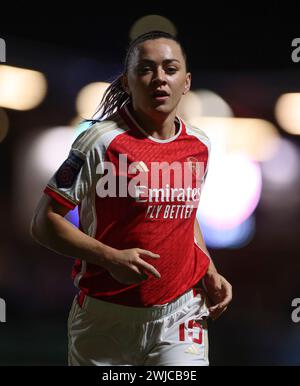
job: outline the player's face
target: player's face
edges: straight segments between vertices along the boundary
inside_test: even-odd
[[[160,38],[161,39],[148,40],[137,46],[132,55],[130,61],[127,75],[124,83],[131,96],[134,109],[150,115],[159,113],[168,115],[175,110],[181,98],[190,88],[191,74],[186,72],[186,66],[182,51],[178,43],[170,39]]]

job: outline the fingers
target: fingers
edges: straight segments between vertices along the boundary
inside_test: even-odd
[[[142,268],[143,271],[147,271],[148,272],[155,277],[159,279],[161,276],[159,272],[150,264],[141,259],[139,259],[139,261],[137,263],[139,268]]]
[[[138,283],[147,279],[148,277],[148,275],[143,272],[136,267],[133,268],[133,269],[138,275],[134,280],[132,283]]]
[[[210,315],[213,320],[217,319],[223,312],[225,312],[228,306],[231,301],[232,297],[229,293],[221,302],[209,308]]]
[[[209,308],[210,315],[213,320],[215,320],[221,316],[222,313],[226,311],[229,304],[232,300],[232,287],[230,283],[222,276],[220,274],[220,276],[222,283],[222,293],[221,298],[218,303],[213,306]]]
[[[226,281],[224,288],[225,296],[221,303],[222,306],[227,306],[232,300],[232,287],[229,282]]]
[[[225,294],[224,294],[222,299],[220,299],[220,302],[215,305],[214,306],[214,307],[218,307],[222,309],[223,308],[228,306],[232,299],[232,292],[230,288],[227,288]]]
[[[220,307],[224,307],[229,305],[228,304],[231,302],[232,298],[232,294],[231,293],[227,293],[227,294],[223,300],[220,304]]]
[[[158,254],[156,254],[152,252],[147,250],[137,248],[139,249],[137,249],[138,253],[139,253],[143,255],[146,255],[150,257],[158,259],[161,256]]]
[[[210,317],[214,320],[215,320],[219,318],[223,313],[224,312],[226,311],[227,307],[220,307],[220,305],[217,305],[210,308],[209,307]]]
[[[114,278],[122,283],[128,284],[131,283],[137,283],[147,279],[150,274],[156,278],[160,278],[161,276],[157,269],[147,262],[139,256],[146,256],[157,259],[161,256],[150,251],[138,248],[131,248],[133,249],[120,250],[117,256],[118,258],[115,264],[112,265],[109,270]]]
[[[143,276],[147,276],[142,272],[144,271],[142,271],[135,265],[132,264],[128,267],[131,267],[129,268],[140,276],[145,275]]]
[[[160,278],[161,276],[159,272],[150,264],[143,260],[144,259],[139,258],[137,262],[138,265],[145,271],[146,271],[152,275],[157,278]],[[161,256],[159,255],[147,250],[141,249],[137,249],[138,253],[142,255],[144,255],[157,259]]]
[[[215,320],[220,317],[223,312],[225,312],[232,298],[230,293],[228,293],[223,300],[219,303],[209,308],[210,315],[213,320]]]

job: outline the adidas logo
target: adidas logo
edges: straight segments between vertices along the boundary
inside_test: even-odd
[[[200,355],[200,352],[198,348],[193,344],[187,348],[184,352],[187,353],[198,355]]]

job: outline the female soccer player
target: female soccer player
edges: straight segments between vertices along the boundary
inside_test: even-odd
[[[49,182],[32,221],[32,235],[40,243],[58,253],[76,258],[72,274],[79,292],[74,300],[68,321],[69,339],[69,365],[209,365],[206,317],[216,318],[227,308],[232,296],[231,285],[218,273],[207,251],[196,216],[201,187],[207,172],[209,153],[209,140],[201,130],[190,126],[175,115],[179,100],[190,90],[191,75],[187,70],[186,56],[180,43],[172,36],[163,32],[155,31],[141,36],[131,43],[127,52],[123,73],[111,84],[103,98],[100,108],[102,119],[93,121],[90,127],[74,141],[68,157]],[[63,217],[78,204],[80,215],[80,230],[74,227]],[[201,280],[206,294],[200,285]]]

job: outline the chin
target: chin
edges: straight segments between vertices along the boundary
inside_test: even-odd
[[[161,105],[153,106],[153,110],[158,113],[164,114],[168,114],[172,112],[173,110],[174,109],[170,106],[166,104],[159,104]]]

